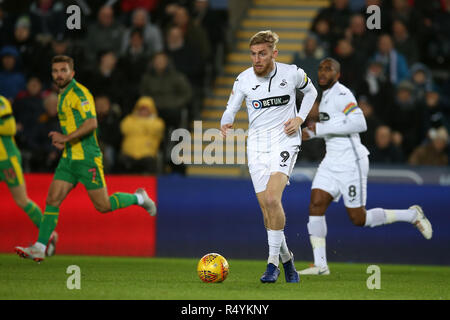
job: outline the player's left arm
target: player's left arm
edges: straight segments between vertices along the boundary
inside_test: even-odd
[[[302,69],[298,68],[296,74],[296,88],[300,89],[304,95],[299,111],[296,109],[296,117],[287,121],[285,124],[285,132],[289,135],[296,133],[299,129],[301,125],[305,120],[312,108],[315,100],[317,96],[317,91],[311,81],[306,74]]]
[[[347,135],[350,134],[363,132],[367,130],[367,124],[363,112],[358,106],[354,97],[351,93],[347,93],[344,95],[339,95],[336,100],[335,104],[341,113],[341,116],[335,117],[325,122],[315,123],[315,132],[316,136],[323,136],[329,134]]]

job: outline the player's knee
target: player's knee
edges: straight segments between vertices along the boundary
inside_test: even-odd
[[[95,207],[97,211],[98,211],[103,214],[107,213],[111,211],[111,207],[106,205],[96,205]]]
[[[264,200],[264,206],[269,210],[276,208],[281,204],[281,200],[279,199],[270,192],[266,192]]]
[[[365,217],[360,215],[350,215],[350,219],[355,226],[364,226],[365,224]]]
[[[310,215],[323,215],[326,209],[325,204],[324,206],[323,202],[318,199],[312,199],[309,206],[309,211]]]
[[[23,209],[27,206],[30,200],[28,198],[24,198],[20,197],[21,198],[14,198],[15,202],[17,205],[19,207]]]
[[[55,207],[59,207],[60,206],[62,201],[57,197],[53,196],[49,194],[47,197],[46,201],[46,205]]]

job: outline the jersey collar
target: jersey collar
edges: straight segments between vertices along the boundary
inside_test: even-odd
[[[332,87],[328,89],[323,92],[323,96],[328,95],[337,85],[338,83],[339,85],[339,81],[336,81],[336,82]]]

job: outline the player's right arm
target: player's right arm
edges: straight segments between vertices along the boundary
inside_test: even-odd
[[[239,76],[235,82],[227,104],[226,110],[222,116],[221,121],[221,132],[223,137],[226,137],[228,129],[232,128],[236,114],[240,108],[245,97],[244,93],[240,89]]]
[[[79,98],[74,105],[73,108],[77,110],[81,116],[83,120],[82,124],[74,131],[67,135],[55,131],[49,132],[49,137],[51,137],[53,145],[60,149],[65,143],[80,139],[96,130],[98,126],[96,115],[95,106],[92,96],[86,97],[80,94]]]
[[[321,122],[316,123],[314,129],[316,136],[324,136],[328,134],[345,135],[367,131],[367,124],[363,112],[358,106],[355,98],[352,93],[347,92],[346,94],[337,95],[335,105],[340,116],[331,119],[323,123]]]

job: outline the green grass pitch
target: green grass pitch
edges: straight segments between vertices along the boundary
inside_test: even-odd
[[[395,299],[404,300],[417,299],[450,300],[450,267],[446,266],[395,265],[379,264],[381,272],[381,289],[368,290],[366,283],[368,278],[367,267],[371,264],[341,263],[330,263],[331,276],[302,276],[300,284],[285,284],[283,269],[276,284],[263,284],[258,280],[265,268],[265,260],[242,260],[229,258],[230,270],[229,276],[223,283],[211,284],[201,282],[195,273],[198,259],[178,258],[143,258],[76,256],[55,256],[44,261],[40,264],[20,258],[12,254],[1,254],[0,259],[0,300],[16,299],[108,299],[189,300],[281,300],[318,299]],[[70,265],[79,266],[81,273],[81,288],[69,290],[66,283],[71,274],[65,273]],[[297,270],[306,267],[308,263],[296,261]]]

